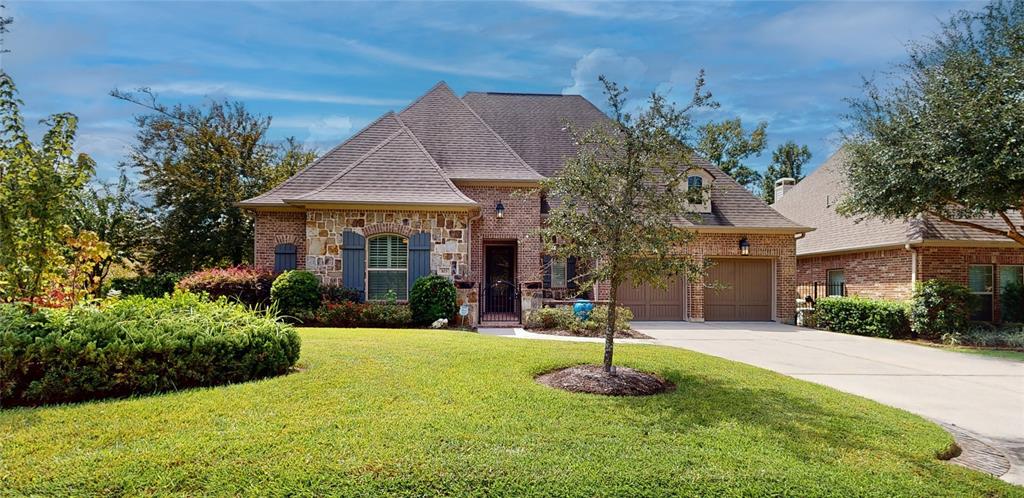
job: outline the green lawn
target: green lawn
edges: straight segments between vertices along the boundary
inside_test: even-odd
[[[43,408],[0,410],[0,495],[184,494],[189,495],[506,495],[565,496],[767,495],[814,496],[936,496],[1023,495],[1022,491],[996,479],[936,460],[935,455],[948,447],[952,439],[938,427],[918,417],[876,403],[744,365],[681,350],[649,346],[622,346],[617,350],[619,363],[661,374],[679,385],[674,393],[644,398],[612,398],[561,392],[534,383],[534,374],[556,367],[600,359],[601,345],[485,337],[457,331],[302,330],[304,372],[257,382],[132,399]]]

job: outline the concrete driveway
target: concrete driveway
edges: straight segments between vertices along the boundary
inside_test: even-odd
[[[750,364],[868,398],[924,416],[946,425],[953,425],[1002,450],[1013,466],[1004,479],[1024,485],[1024,362],[947,351],[895,341],[820,331],[773,323],[749,322],[690,323],[684,322],[634,322],[632,327],[655,338],[658,344],[679,347]]]

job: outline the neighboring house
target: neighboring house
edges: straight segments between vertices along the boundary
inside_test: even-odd
[[[776,202],[771,206],[788,218],[816,229],[797,240],[797,280],[804,295],[817,283],[820,294],[845,294],[888,299],[907,299],[912,295],[914,283],[932,279],[942,279],[965,285],[978,296],[982,305],[974,316],[976,320],[1001,321],[1000,290],[1009,283],[1024,281],[1024,248],[1007,238],[924,216],[904,221],[888,222],[870,218],[861,220],[840,216],[835,209],[845,192],[844,153],[841,149],[798,185],[780,181],[776,188]],[[992,227],[1006,227],[1000,219],[992,218],[973,221]]]
[[[460,98],[441,82],[402,111],[387,113],[266,194],[239,203],[255,214],[255,265],[277,271],[304,267],[326,282],[358,290],[368,300],[382,299],[390,289],[403,301],[416,277],[432,273],[451,277],[458,283],[460,303],[470,304],[471,321],[519,323],[521,312],[536,308],[544,297],[572,296],[577,262],[546,258],[535,231],[543,222],[548,203],[537,187],[542,179],[556,174],[576,151],[565,123],[585,129],[610,120],[582,96],[472,92]],[[691,174],[690,182],[711,185],[709,202],[694,206],[703,221],[680,223],[700,233],[692,248],[698,259],[712,258],[716,264],[707,277],[725,287],[718,290],[707,289],[704,281],[676,282],[666,290],[626,285],[619,294],[639,319],[686,320],[774,320],[790,322],[794,317],[795,234],[809,230],[783,217],[708,163]],[[603,297],[609,289],[596,286],[597,297]]]

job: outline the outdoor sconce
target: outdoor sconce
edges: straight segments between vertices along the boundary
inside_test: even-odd
[[[504,214],[505,208],[501,201],[498,201],[495,208],[496,216],[496,218],[501,219],[503,218]]]
[[[745,256],[749,255],[749,250],[750,244],[746,237],[743,237],[739,242],[739,246],[741,255]]]

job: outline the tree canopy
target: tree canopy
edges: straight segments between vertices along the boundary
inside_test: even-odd
[[[810,161],[812,154],[806,145],[800,146],[791,140],[778,146],[772,154],[772,160],[761,180],[761,196],[766,203],[771,204],[775,202],[774,187],[777,180],[783,178],[793,178],[798,182],[804,178],[803,166]]]
[[[897,220],[923,215],[1003,236],[1024,245],[1024,114],[1024,0],[993,1],[980,12],[961,11],[943,24],[940,34],[909,48],[909,60],[897,67],[898,81],[885,87],[868,80],[863,97],[851,99],[850,128],[844,132],[850,194],[840,204],[840,211],[848,215]],[[998,224],[977,222],[980,217],[994,218]]]
[[[250,113],[241,102],[208,102],[202,106],[162,105],[153,93],[144,89],[134,93],[114,91],[112,96],[144,107],[149,113],[137,116],[137,143],[130,150],[129,163],[141,173],[140,189],[151,195],[158,225],[153,242],[153,258],[150,264],[156,271],[188,271],[212,266],[241,264],[251,261],[253,248],[253,219],[235,203],[263,192],[302,168],[315,158],[315,154],[294,140],[287,140],[284,144],[274,143],[266,137],[271,118]]]
[[[627,90],[602,77],[614,124],[586,130],[570,129],[578,146],[577,156],[568,159],[560,175],[544,181],[543,187],[560,202],[553,208],[541,233],[547,253],[557,257],[576,257],[588,263],[588,270],[579,280],[581,288],[589,288],[599,281],[610,284],[608,326],[605,332],[604,370],[612,371],[614,326],[617,312],[617,287],[624,282],[649,283],[664,287],[672,277],[694,277],[704,268],[682,250],[695,236],[694,232],[680,228],[677,223],[688,216],[691,201],[701,202],[705,189],[688,190],[687,173],[697,167],[694,162],[692,110],[713,105],[712,95],[704,89],[703,72],[700,72],[691,102],[679,109],[656,93],[651,95],[646,109],[634,116],[625,111]]]
[[[767,122],[761,122],[752,130],[748,133],[744,128],[740,117],[715,123],[708,123],[700,127],[698,131],[698,140],[696,148],[704,157],[742,185],[749,188],[756,187],[760,178],[759,173],[743,162],[747,159],[758,156],[763,152],[767,145]]]

